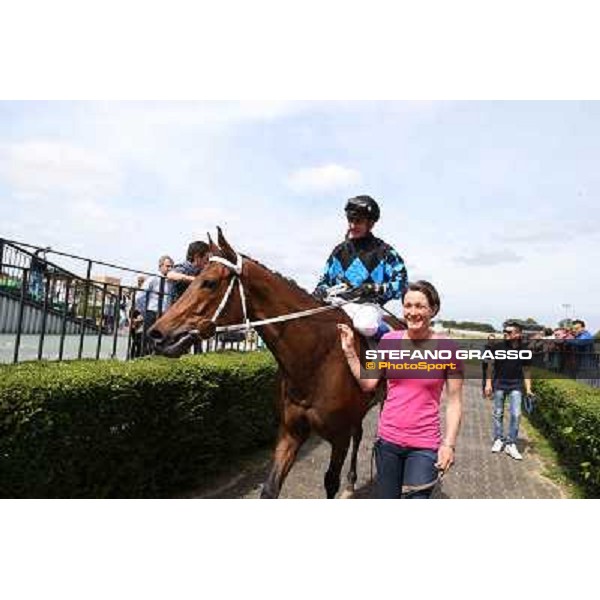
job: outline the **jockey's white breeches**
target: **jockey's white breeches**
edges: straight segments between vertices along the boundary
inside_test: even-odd
[[[352,320],[354,326],[357,331],[366,337],[371,337],[376,334],[383,320],[383,310],[378,304],[366,303],[361,304],[355,303],[343,304],[342,308]]]

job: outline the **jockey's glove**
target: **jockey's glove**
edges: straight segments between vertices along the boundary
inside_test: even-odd
[[[360,297],[365,298],[373,298],[377,296],[385,291],[385,284],[365,283],[358,288],[358,290],[360,293]]]
[[[363,283],[363,284],[350,290],[341,296],[347,300],[375,300],[379,294],[383,293],[385,289],[385,285],[381,285],[373,283]]]

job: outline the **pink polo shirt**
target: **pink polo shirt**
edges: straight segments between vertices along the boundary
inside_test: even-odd
[[[441,442],[440,409],[441,396],[448,374],[463,371],[463,365],[461,361],[452,360],[459,366],[456,371],[447,368],[430,372],[417,378],[409,372],[387,371],[385,375],[387,379],[387,396],[379,419],[378,436],[384,440],[405,447],[420,448],[437,450]],[[433,335],[439,341],[436,348],[454,351],[459,347],[451,340]],[[381,341],[402,340],[404,331],[394,331],[384,335]],[[449,361],[429,359],[427,363],[445,363]]]

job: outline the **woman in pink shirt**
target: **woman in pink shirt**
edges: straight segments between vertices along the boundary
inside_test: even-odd
[[[378,438],[375,445],[378,490],[380,498],[401,498],[403,489],[407,498],[429,498],[440,473],[445,473],[454,462],[455,445],[461,423],[463,374],[461,361],[428,358],[429,370],[407,369],[406,365],[420,360],[403,360],[404,370],[386,368],[381,371],[379,377],[361,378],[361,365],[356,353],[353,330],[346,325],[338,325],[342,347],[354,376],[364,391],[373,391],[383,375],[387,380],[387,393],[378,425]],[[453,352],[457,347],[455,343],[435,335],[431,328],[431,320],[440,310],[439,294],[429,282],[419,281],[408,285],[402,297],[404,314],[408,327],[407,331],[396,331],[386,334],[380,342],[379,349],[442,350]],[[440,402],[444,385],[447,391],[446,432],[442,438],[440,420]]]

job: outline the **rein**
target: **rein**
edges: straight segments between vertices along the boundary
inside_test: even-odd
[[[312,309],[305,310],[256,321],[250,321],[248,317],[246,296],[244,286],[241,277],[243,262],[243,258],[239,253],[235,264],[222,257],[212,256],[209,259],[210,262],[218,262],[229,268],[232,272],[232,277],[228,287],[224,295],[211,320],[212,323],[216,323],[216,321],[227,304],[236,282],[239,288],[244,322],[240,324],[216,327],[216,333],[232,331],[249,330],[254,327],[297,319],[305,317],[338,308],[338,306],[329,305]]]

